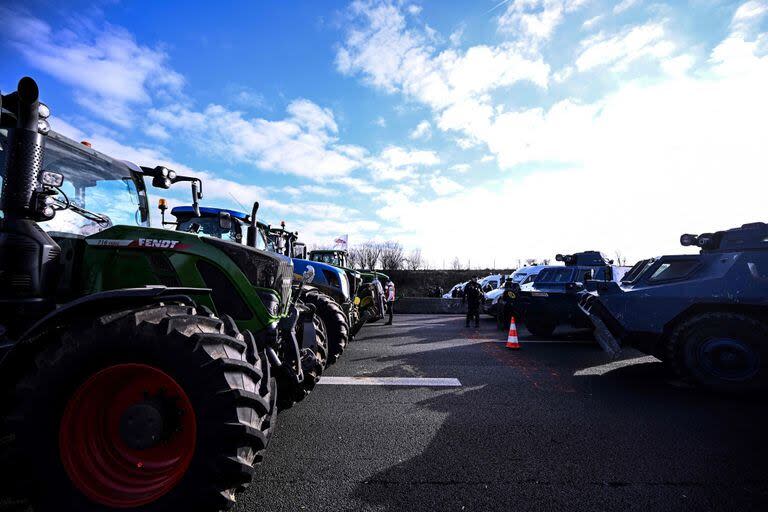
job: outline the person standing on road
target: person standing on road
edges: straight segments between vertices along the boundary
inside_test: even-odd
[[[464,287],[462,299],[462,303],[466,302],[468,306],[466,321],[466,327],[470,327],[470,320],[474,318],[476,328],[479,328],[479,312],[481,303],[484,298],[484,294],[476,277],[473,277],[469,283]]]
[[[388,322],[385,323],[385,325],[392,325],[393,317],[393,306],[395,299],[395,288],[394,284],[391,280],[387,280],[384,285],[385,299],[385,303],[386,311],[389,316]]]

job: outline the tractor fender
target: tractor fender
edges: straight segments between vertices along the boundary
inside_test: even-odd
[[[140,307],[162,302],[176,302],[193,305],[196,303],[189,295],[207,295],[212,291],[207,288],[149,286],[142,288],[133,288],[110,290],[91,294],[74,300],[52,311],[28,328],[13,344],[0,347],[0,378],[4,381],[33,359],[39,351],[43,349],[48,341],[46,334],[71,322],[89,316],[101,315],[118,309],[122,310],[134,307]]]

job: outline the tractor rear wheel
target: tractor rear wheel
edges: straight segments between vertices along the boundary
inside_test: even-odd
[[[16,386],[9,421],[18,467],[24,476],[36,511],[85,511],[131,509],[146,511],[175,510],[219,511],[228,509],[235,503],[235,491],[250,483],[255,466],[261,459],[274,423],[274,382],[250,336],[239,333],[233,322],[198,313],[193,307],[180,305],[155,305],[146,308],[116,312],[73,326],[52,337]]]
[[[726,392],[748,391],[763,388],[768,384],[768,349],[765,344],[768,339],[768,324],[748,315],[728,312],[709,312],[696,315],[678,325],[670,335],[667,346],[667,360],[679,375],[713,391]]]
[[[305,293],[302,299],[305,302],[314,305],[316,309],[316,313],[322,320],[325,326],[328,344],[328,365],[333,364],[339,359],[346,347],[349,341],[349,326],[343,310],[329,295],[313,290]]]

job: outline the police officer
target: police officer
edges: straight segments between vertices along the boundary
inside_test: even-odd
[[[504,286],[504,292],[502,297],[499,302],[500,309],[497,313],[497,324],[500,331],[508,328],[513,314],[513,305],[516,295],[517,287],[510,277],[506,279]]]
[[[470,282],[465,285],[462,298],[462,303],[467,302],[468,308],[466,319],[466,327],[470,327],[470,320],[474,318],[476,328],[479,328],[479,314],[480,306],[484,298],[484,294],[476,277],[473,277]]]
[[[389,316],[388,322],[385,323],[385,325],[392,325],[393,317],[393,306],[395,299],[395,288],[394,283],[390,280],[386,280],[384,284],[385,309]]]

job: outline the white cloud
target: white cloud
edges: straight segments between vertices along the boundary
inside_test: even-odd
[[[348,75],[360,74],[365,81],[375,87],[391,93],[400,92],[436,109],[442,109],[471,98],[477,98],[494,90],[525,81],[544,87],[548,82],[549,69],[540,56],[527,57],[518,46],[509,42],[495,46],[477,45],[464,50],[448,49],[438,52],[433,46],[429,31],[425,28],[419,31],[407,28],[405,16],[395,4],[388,2],[355,1],[352,5],[353,23],[347,34],[346,40],[337,53],[336,65],[339,71]]]
[[[559,25],[563,22],[566,13],[574,11],[584,5],[587,1],[579,0],[513,0],[507,4],[506,10],[498,19],[498,29],[502,32],[512,34],[531,52],[537,52],[542,44],[550,39]]]
[[[451,170],[456,172],[459,173],[467,173],[471,168],[472,167],[468,164],[464,163],[460,164],[456,164],[450,167]]]
[[[431,187],[437,195],[442,196],[450,195],[463,190],[463,186],[451,179],[441,176],[432,177],[429,182]]]
[[[128,127],[134,119],[133,106],[150,104],[152,95],[179,95],[185,79],[167,66],[168,57],[162,50],[138,44],[131,34],[121,28],[108,25],[101,30],[94,29],[86,23],[79,24],[76,31],[64,28],[56,29],[40,19],[6,8],[0,8],[0,19],[13,20],[13,23],[7,23],[4,39],[22,55],[31,67],[45,71],[63,83],[73,88],[75,99],[81,106],[96,115],[121,126]]]
[[[373,122],[373,124],[382,128],[384,128],[387,126],[387,122],[386,121],[383,117],[379,116]]]
[[[764,0],[750,0],[739,6],[733,16],[731,26],[735,32],[744,32],[749,30],[768,13],[768,3]]]
[[[582,25],[582,28],[586,30],[592,29],[593,27],[603,19],[603,15],[597,15],[584,21]]]
[[[461,44],[465,28],[463,25],[450,34],[449,39],[450,43],[454,46],[458,46]]]
[[[631,63],[639,59],[648,57],[660,60],[670,56],[675,52],[676,48],[667,36],[664,23],[660,22],[649,22],[642,25],[626,28],[616,34],[608,36],[602,33],[582,41],[582,50],[575,63],[578,70],[582,72],[609,65],[615,70],[623,70]]]
[[[159,140],[168,140],[170,137],[170,135],[164,127],[159,124],[155,123],[144,125],[143,129],[145,133],[149,136]]]
[[[184,134],[187,142],[198,151],[215,154],[227,161],[243,162],[264,170],[292,174],[315,179],[344,176],[361,165],[360,158],[365,154],[365,150],[356,146],[340,145],[335,135],[338,130],[332,111],[305,99],[297,99],[287,106],[288,118],[276,122],[260,118],[245,118],[242,113],[229,110],[221,105],[210,105],[199,113],[178,105],[150,111],[149,118],[167,128]]]
[[[637,0],[623,0],[615,5],[613,9],[613,14],[619,14],[629,9],[639,2]]]
[[[488,141],[503,166],[539,161],[539,171],[511,177],[492,187],[478,185],[450,198],[417,201],[393,197],[380,210],[380,215],[412,230],[407,242],[421,247],[432,261],[454,257],[479,259],[474,245],[452,243],[455,232],[471,233],[482,242],[487,259],[477,264],[514,264],[518,257],[552,258],[553,253],[595,248],[611,253],[618,249],[633,259],[666,253],[685,252],[676,242],[682,232],[707,232],[765,218],[763,192],[768,186],[768,151],[762,130],[768,111],[763,91],[768,90],[768,57],[755,42],[733,33],[713,50],[709,67],[693,75],[666,76],[652,83],[630,81],[611,94],[592,103],[563,100],[547,109],[536,108],[502,114],[489,126]],[[525,244],[510,244],[507,237],[498,237],[498,224],[480,223],[466,213],[481,204],[501,204],[514,196],[517,209],[538,213],[534,222],[515,225],[514,238]],[[579,204],[579,216],[592,219],[587,227],[563,221],[562,212],[541,209],[542,190],[551,204]]]
[[[409,134],[409,138],[414,139],[420,139],[429,140],[432,135],[431,130],[431,126],[430,122],[426,120],[422,120]]]
[[[440,163],[440,159],[434,151],[416,150],[409,150],[398,146],[390,145],[383,149],[378,157],[369,159],[367,163],[368,167],[372,169],[374,179],[379,180],[393,180],[398,181],[416,175],[419,168],[430,167]]]
[[[408,5],[407,10],[410,14],[416,16],[420,14],[422,10],[422,7],[415,4],[412,4]]]

